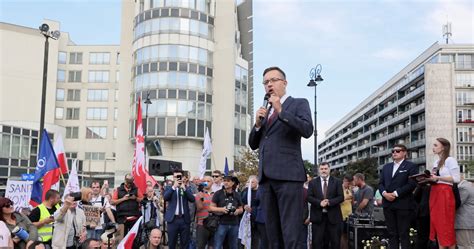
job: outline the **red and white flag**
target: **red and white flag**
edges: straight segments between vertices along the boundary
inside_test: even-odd
[[[138,99],[137,116],[136,126],[135,145],[134,158],[132,164],[132,174],[135,180],[135,184],[142,193],[146,193],[147,181],[150,181],[153,185],[156,185],[156,180],[151,176],[148,173],[145,162],[145,145],[143,129],[142,121],[141,98]]]
[[[141,216],[135,223],[134,225],[128,233],[122,240],[119,244],[117,248],[118,249],[132,249],[133,245],[133,242],[136,237],[138,233],[138,230],[142,220],[143,216]]]
[[[54,149],[60,168],[61,172],[63,175],[68,174],[68,169],[67,160],[65,155],[63,141],[61,136],[59,134],[56,141],[55,140]]]

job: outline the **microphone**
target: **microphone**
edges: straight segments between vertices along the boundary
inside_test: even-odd
[[[263,107],[264,107],[268,110],[271,106],[271,103],[268,102],[270,101],[268,101],[271,95],[268,93],[264,96]],[[264,118],[265,117],[260,117],[261,122]]]

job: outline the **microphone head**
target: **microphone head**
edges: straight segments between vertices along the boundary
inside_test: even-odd
[[[430,174],[431,176],[431,172],[429,170],[425,170],[424,173],[429,176]]]
[[[264,100],[268,100],[269,99],[271,95],[268,93],[266,93],[264,97]]]

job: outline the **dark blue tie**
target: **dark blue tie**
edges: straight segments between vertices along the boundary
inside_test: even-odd
[[[183,214],[182,207],[183,203],[182,202],[182,196],[180,191],[182,190],[180,189],[178,189],[178,209],[179,207],[178,215],[182,216],[181,215]]]

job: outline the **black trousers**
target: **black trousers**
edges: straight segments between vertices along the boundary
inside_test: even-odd
[[[206,245],[211,246],[212,246],[213,242],[212,244],[214,234],[203,226],[198,224],[196,228],[196,232],[197,248],[200,249],[205,249],[206,247]]]
[[[398,209],[384,208],[384,214],[387,227],[387,230],[389,234],[389,249],[399,249],[401,244],[402,249],[410,249],[409,232],[410,226],[413,216],[414,210],[404,210]]]
[[[341,231],[341,224],[330,224],[327,213],[323,213],[322,218],[322,223],[312,223],[312,248],[314,249],[318,248],[329,249],[340,249]]]
[[[418,229],[417,230],[417,237],[416,248],[419,249],[428,249],[429,247],[430,222],[430,217],[428,216],[417,217],[417,225]]]
[[[266,232],[265,224],[259,223],[257,223],[257,227],[260,237],[260,245],[259,249],[269,249],[269,243]]]
[[[266,222],[265,226],[269,243],[269,248],[276,249],[299,249],[304,247],[299,240],[299,236],[304,215],[303,212],[303,182],[282,181],[269,179],[265,179],[261,184],[264,190],[263,193],[263,202],[266,213]]]

